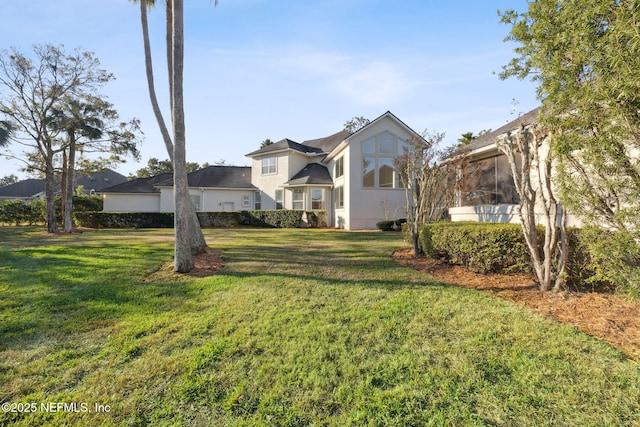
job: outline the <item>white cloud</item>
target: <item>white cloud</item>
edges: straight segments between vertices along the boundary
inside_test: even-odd
[[[372,60],[365,58],[332,53],[312,51],[308,49],[294,48],[294,49],[276,54],[276,66],[287,73],[300,80],[310,80],[341,98],[345,102],[364,107],[375,107],[387,109],[389,105],[401,102],[409,96],[418,83],[395,63],[381,60]]]

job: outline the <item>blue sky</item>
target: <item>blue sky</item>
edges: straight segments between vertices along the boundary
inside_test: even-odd
[[[510,28],[500,23],[496,10],[526,10],[527,0],[452,0],[445,2],[430,0],[379,1],[375,0],[220,0],[217,7],[207,0],[187,0],[185,7],[185,98],[188,160],[200,163],[224,160],[229,164],[249,165],[246,154],[258,148],[262,140],[289,138],[299,142],[330,135],[342,129],[344,123],[355,115],[373,119],[389,110],[419,133],[426,129],[446,133],[445,141],[454,144],[463,132],[495,129],[538,105],[532,82],[515,80],[501,81],[496,74],[513,56],[514,45],[503,42]],[[138,6],[127,0],[34,0],[26,2],[3,1],[0,7],[3,24],[0,28],[0,49],[15,47],[28,54],[33,44],[63,44],[69,52],[78,47],[95,53],[104,68],[117,77],[102,90],[124,118],[140,118],[144,135],[141,163],[128,162],[117,169],[126,175],[145,165],[149,157],[167,158],[147,96]],[[150,13],[157,88],[162,105],[168,105],[164,53],[164,18],[162,4]],[[19,163],[0,159],[0,176],[18,172]]]

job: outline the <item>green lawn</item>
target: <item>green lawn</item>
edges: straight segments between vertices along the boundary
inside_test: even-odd
[[[366,426],[640,426],[640,366],[610,347],[570,327],[551,322],[516,305],[473,290],[438,283],[389,260],[390,252],[405,245],[398,233],[351,233],[320,230],[204,230],[210,246],[222,249],[227,267],[215,276],[168,282],[144,282],[144,278],[172,257],[171,230],[103,230],[68,236],[45,236],[41,228],[0,228],[0,403],[16,403],[8,409],[35,409],[35,413],[0,412],[0,425],[65,425]]]

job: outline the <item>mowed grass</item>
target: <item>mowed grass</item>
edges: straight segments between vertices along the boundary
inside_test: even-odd
[[[210,246],[221,249],[227,266],[216,276],[146,283],[145,278],[172,257],[172,230],[98,230],[70,236],[46,236],[40,228],[0,228],[0,403],[37,404],[35,413],[0,412],[0,425],[83,425],[348,426],[640,426],[640,366],[612,348],[568,326],[557,324],[505,301],[471,290],[439,283],[389,260],[391,251],[405,246],[398,233],[352,233],[322,230],[272,230],[254,229],[204,230]]]

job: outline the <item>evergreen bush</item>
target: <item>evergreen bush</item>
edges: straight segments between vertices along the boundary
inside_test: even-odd
[[[438,222],[425,225],[420,232],[420,242],[425,253],[432,257],[440,258],[450,263],[464,266],[471,271],[484,274],[492,272],[517,273],[531,273],[530,255],[519,224],[448,222]],[[569,239],[568,282],[573,283],[583,282],[589,277],[594,276],[589,264],[589,257],[583,246],[579,242],[580,229],[571,228],[567,230]],[[542,244],[544,237],[544,230],[541,226],[538,230],[538,241]]]

